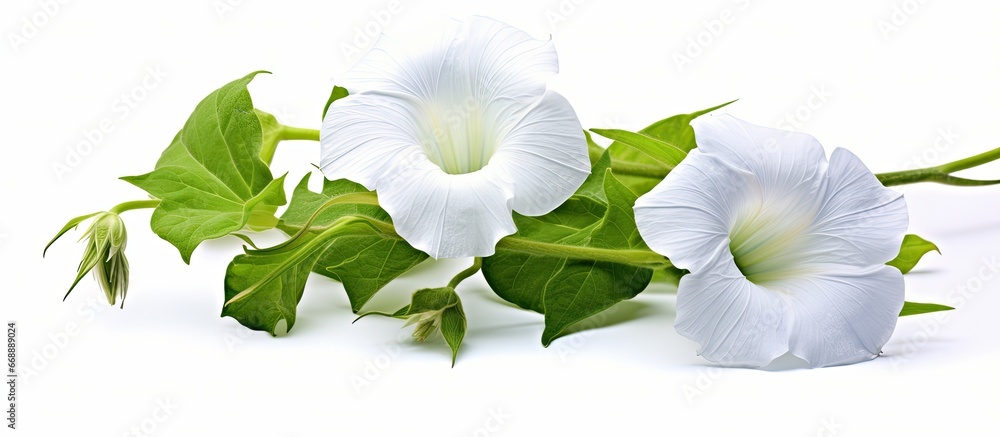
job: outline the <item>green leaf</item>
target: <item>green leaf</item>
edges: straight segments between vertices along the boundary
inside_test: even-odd
[[[345,88],[338,86],[334,86],[328,99],[324,107],[322,114],[322,118],[325,120],[329,108],[335,101],[348,96],[348,92]]]
[[[221,237],[244,228],[256,211],[272,212],[285,203],[283,184],[284,176],[274,179],[268,167],[260,157],[263,136],[261,123],[253,107],[247,85],[259,72],[255,72],[215,90],[199,103],[185,124],[161,156],[152,172],[143,175],[122,178],[162,200],[152,215],[151,226],[154,232],[178,248],[185,262],[189,263],[192,252],[202,241]]]
[[[300,239],[285,250],[271,252],[252,250],[247,250],[245,254],[237,256],[228,266],[225,279],[225,298],[227,302],[251,287],[255,287],[256,291],[244,299],[224,306],[221,315],[232,317],[248,328],[265,331],[278,336],[279,327],[284,321],[284,331],[289,331],[296,321],[296,307],[302,296],[308,276],[322,248],[321,244],[313,250],[303,251],[303,245],[313,240],[317,236],[313,234],[307,238]],[[286,264],[291,255],[302,252],[297,262]],[[269,275],[276,275],[271,281],[258,284]]]
[[[616,172],[616,177],[638,195],[648,192],[668,173],[668,169],[664,168],[660,162],[646,152],[624,142],[615,141],[608,147]],[[733,101],[688,114],[677,115],[655,122],[637,133],[671,144],[686,153],[696,147],[694,132],[690,125],[691,121],[697,117],[729,105]],[[622,174],[628,169],[638,170],[638,173],[658,175],[653,177]],[[624,171],[618,173],[619,168]]]
[[[233,317],[249,328],[268,331],[273,335],[278,335],[279,327],[284,324],[286,331],[291,329],[295,322],[297,304],[301,299],[307,279],[321,253],[339,237],[356,233],[367,233],[370,226],[367,218],[355,216],[345,216],[322,228],[300,234],[285,243],[267,249],[245,250],[245,254],[237,256],[228,266],[225,281],[225,304],[221,315]]]
[[[613,129],[591,129],[591,131],[605,137],[632,147],[646,154],[650,157],[663,168],[668,171],[672,169],[682,161],[687,156],[687,151],[667,141],[640,132],[636,133],[623,130]]]
[[[606,152],[593,167],[592,172],[575,194],[555,210],[541,217],[527,217],[514,213],[514,220],[518,230],[515,236],[521,236],[543,242],[565,244],[583,244],[593,228],[603,217],[607,208],[606,197],[603,192],[603,178],[610,164],[610,157]],[[561,258],[517,253],[498,248],[494,256],[483,258],[483,275],[495,293],[504,300],[519,306],[543,314],[542,292],[552,276],[558,273],[565,260]]]
[[[669,142],[687,152],[696,148],[696,144],[694,131],[690,124],[691,121],[700,116],[722,108],[736,102],[734,100],[713,107],[686,114],[676,115],[659,121],[639,131],[640,133]],[[612,150],[612,158],[615,159],[615,152]]]
[[[315,272],[343,283],[354,312],[358,312],[371,297],[391,281],[428,258],[426,254],[414,248],[395,233],[390,234],[369,229],[365,232],[354,232],[348,235],[338,236],[322,252],[312,268]],[[291,235],[301,231],[319,208],[336,199],[343,199],[344,203],[334,205],[327,208],[312,221],[310,228],[321,228],[344,216],[362,216],[387,224],[392,222],[388,214],[378,206],[374,194],[358,184],[345,180],[325,181],[321,193],[309,191],[307,174],[294,190],[290,204],[282,216],[278,228]]]
[[[936,245],[914,234],[909,234],[904,237],[900,251],[896,258],[886,264],[897,268],[904,274],[908,273],[920,260],[925,254],[931,251],[937,251],[940,255],[940,251]]]
[[[586,130],[584,130],[585,137],[588,145],[588,153],[590,161],[592,165],[596,164],[604,154],[606,149],[601,146],[594,141],[590,132]]]
[[[612,306],[620,301],[632,298],[646,287],[652,275],[652,270],[623,264],[531,254],[509,249],[500,244],[494,256],[483,259],[483,274],[492,289],[502,298],[516,305],[545,314],[545,326],[541,342],[547,346],[570,326]],[[646,249],[635,225],[632,209],[636,196],[616,179],[609,169],[610,155],[606,154],[595,165],[591,175],[578,192],[552,213],[539,217],[514,216],[518,231],[514,237],[538,242],[586,248],[615,249]]]
[[[914,315],[936,312],[943,311],[954,310],[954,308],[949,306],[939,304],[910,302],[906,301],[900,313],[899,317]]]

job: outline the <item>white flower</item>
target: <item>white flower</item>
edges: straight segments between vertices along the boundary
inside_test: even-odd
[[[876,357],[891,335],[903,303],[904,282],[900,271],[884,264],[896,255],[909,220],[903,196],[882,186],[857,157],[845,149],[835,149],[828,162],[822,146],[809,135],[761,127],[727,116],[697,118],[693,123],[698,146],[656,188],[636,201],[635,210],[639,231],[649,246],[691,273],[683,277],[678,288],[676,330],[701,345],[699,354],[711,361],[728,365],[763,366],[789,351],[815,367],[854,363]]]
[[[321,168],[329,179],[347,178],[377,192],[380,205],[389,213],[398,233],[413,246],[436,258],[448,258],[493,255],[496,241],[516,231],[511,211],[530,216],[546,214],[564,202],[583,182],[590,170],[585,137],[574,110],[562,96],[546,89],[546,80],[558,71],[557,55],[550,40],[535,40],[523,31],[487,18],[477,17],[452,24],[438,42],[411,50],[402,48],[412,41],[395,41],[383,35],[372,50],[339,82],[352,94],[335,102],[328,111],[321,130],[322,157]]]

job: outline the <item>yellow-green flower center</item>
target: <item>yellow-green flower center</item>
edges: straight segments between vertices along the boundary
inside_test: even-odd
[[[798,275],[802,270],[803,263],[806,259],[805,238],[812,221],[809,214],[803,214],[797,205],[762,205],[749,209],[737,217],[730,229],[730,250],[737,266],[747,279],[758,285],[771,284]]]
[[[498,135],[495,128],[498,123],[486,122],[482,109],[474,97],[470,96],[463,99],[451,99],[446,103],[437,102],[427,105],[422,123],[422,138],[421,145],[428,159],[448,174],[462,174],[475,172],[485,167],[495,152],[498,144]]]

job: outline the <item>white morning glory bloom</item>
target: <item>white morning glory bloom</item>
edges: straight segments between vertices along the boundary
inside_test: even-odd
[[[379,202],[392,218],[397,232],[416,248],[435,258],[449,258],[493,255],[496,241],[516,231],[511,211],[530,216],[544,215],[559,206],[581,185],[590,170],[585,136],[576,114],[565,98],[546,89],[546,80],[558,71],[557,55],[551,40],[537,40],[520,30],[488,18],[473,17],[463,22],[454,22],[436,43],[414,47],[413,41],[396,41],[383,35],[376,44],[339,83],[352,94],[335,102],[329,109],[321,129],[322,170],[329,179],[347,178],[378,192]]]
[[[698,147],[653,190],[636,201],[635,210],[639,232],[652,249],[668,257],[677,267],[691,271],[678,284],[676,330],[700,344],[699,354],[711,361],[727,365],[763,366],[789,351],[815,367],[854,363],[876,357],[893,332],[904,298],[904,283],[900,271],[884,264],[896,256],[909,221],[905,201],[900,194],[884,187],[856,156],[844,149],[835,149],[828,162],[823,148],[813,136],[761,127],[725,115],[700,117],[693,122]]]

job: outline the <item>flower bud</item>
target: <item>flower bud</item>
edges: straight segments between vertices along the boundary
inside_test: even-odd
[[[405,326],[417,324],[412,335],[417,342],[422,342],[433,336],[438,330],[438,328],[441,324],[443,309],[439,309],[415,314],[409,317]]]
[[[101,212],[94,214],[73,219],[57,236],[53,241],[85,219],[93,217],[93,221],[79,241],[86,241],[83,257],[78,267],[77,275],[66,296],[72,291],[79,282],[88,272],[93,271],[94,275],[105,294],[109,304],[113,305],[120,300],[122,306],[128,287],[129,265],[124,253],[127,241],[127,234],[125,226],[118,214],[111,212]]]

